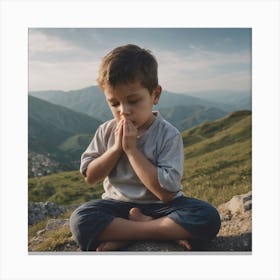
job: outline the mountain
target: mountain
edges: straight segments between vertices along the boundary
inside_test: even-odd
[[[49,102],[69,108],[73,110],[87,114],[101,121],[105,121],[113,117],[112,116],[105,99],[104,95],[97,86],[92,86],[83,89],[70,91],[36,91],[29,92],[29,95],[45,100]],[[163,91],[159,103],[155,108],[157,110],[163,109],[163,112],[166,112],[166,108],[171,109],[178,106],[190,107],[193,106],[203,106],[205,111],[209,108],[217,108],[217,110],[225,111],[225,114],[235,110],[239,110],[238,105],[232,102],[228,105],[227,99],[223,99],[209,100],[184,94],[178,94],[167,91]],[[213,120],[210,116],[208,120]]]
[[[195,105],[191,106],[176,106],[168,108],[163,108],[159,110],[166,120],[172,123],[176,127],[177,127],[179,131],[183,131],[195,126],[203,122],[216,120],[226,115],[228,113],[218,108],[212,107],[207,107],[199,105]]]
[[[215,91],[204,91],[192,93],[188,93],[190,94],[194,94],[196,97],[200,98],[214,102],[217,102],[227,104],[231,106],[232,107],[232,111],[241,110],[252,110],[252,96],[250,91],[227,91],[217,90]]]
[[[93,135],[100,123],[99,121],[85,114],[76,112],[64,107],[47,102],[29,95],[28,98],[28,137],[29,161],[30,169],[35,168],[34,164],[38,164],[39,158],[43,162],[47,162],[49,157],[50,158],[55,161],[66,164],[67,166],[71,166],[71,163],[74,159],[79,160],[81,149],[80,145],[80,151],[76,144],[74,151],[76,152],[71,151],[71,140],[67,140],[74,136],[78,139],[77,135],[81,134],[80,139],[83,139],[82,144],[84,145],[86,138],[89,143],[89,138]],[[79,154],[77,159],[77,149]],[[39,157],[38,155],[43,155]]]
[[[86,114],[98,120],[103,121],[113,118],[111,112],[106,102],[104,95],[100,90],[98,86],[93,86],[85,88],[79,90],[65,91],[52,91],[54,90],[46,91],[37,91],[29,92],[29,95],[45,100],[51,103],[63,106],[72,110]]]

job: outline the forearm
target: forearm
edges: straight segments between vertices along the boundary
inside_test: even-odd
[[[168,201],[172,199],[174,195],[174,193],[168,191],[162,188],[158,180],[157,167],[146,158],[141,151],[136,148],[126,153],[132,167],[137,175],[141,181],[146,187],[148,189],[156,196],[161,200],[164,201]]]
[[[104,179],[111,171],[116,164],[122,152],[122,150],[114,149],[116,148],[112,147],[99,157],[95,159],[88,165],[86,173],[86,179],[85,179],[88,184],[94,184]]]

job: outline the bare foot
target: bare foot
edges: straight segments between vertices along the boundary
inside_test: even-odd
[[[121,249],[127,246],[130,242],[131,241],[106,241],[101,243],[100,243],[96,249],[96,251],[100,252],[101,251],[116,251]]]
[[[177,240],[176,242],[181,246],[185,248],[190,251],[192,250],[192,247],[189,241],[187,240]]]
[[[150,216],[145,215],[139,210],[141,209],[135,208],[131,208],[129,214],[129,220],[140,221],[140,222],[153,220],[154,219]],[[187,240],[176,240],[177,243],[181,246],[187,249],[188,250],[192,250],[192,247],[189,241]]]
[[[150,216],[145,215],[139,210],[141,209],[135,208],[131,208],[129,212],[129,220],[138,221],[142,222],[147,221],[153,220],[154,219]]]
[[[96,251],[116,251],[121,249],[125,247],[133,241],[104,241],[106,242],[102,242],[97,246]],[[138,221],[148,221],[153,219],[152,217],[144,215],[138,208],[131,208],[129,214],[129,220]]]

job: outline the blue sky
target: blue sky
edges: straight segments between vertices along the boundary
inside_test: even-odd
[[[30,28],[28,37],[29,59],[29,90],[68,90],[79,89],[96,84],[97,73],[100,60],[105,54],[115,47],[129,43],[136,44],[144,48],[150,49],[157,59],[159,66],[159,82],[165,90],[182,93],[219,90],[226,91],[251,91],[251,29],[247,28]]]

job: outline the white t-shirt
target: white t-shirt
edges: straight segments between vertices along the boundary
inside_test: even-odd
[[[153,112],[156,116],[155,120],[145,133],[137,140],[137,148],[157,167],[158,175],[158,180],[162,188],[175,193],[174,198],[183,195],[181,183],[184,161],[183,145],[181,135],[179,131],[162,117],[158,112]],[[153,193],[148,190],[138,177],[131,166],[126,154],[123,152],[117,163],[108,176],[104,179],[103,184],[105,191],[102,196],[103,199],[112,199],[131,202],[142,203],[148,203],[161,202]],[[82,154],[80,170],[84,176],[90,162],[101,155],[114,144],[114,132],[117,122],[113,119],[102,124],[99,128],[85,152]]]

